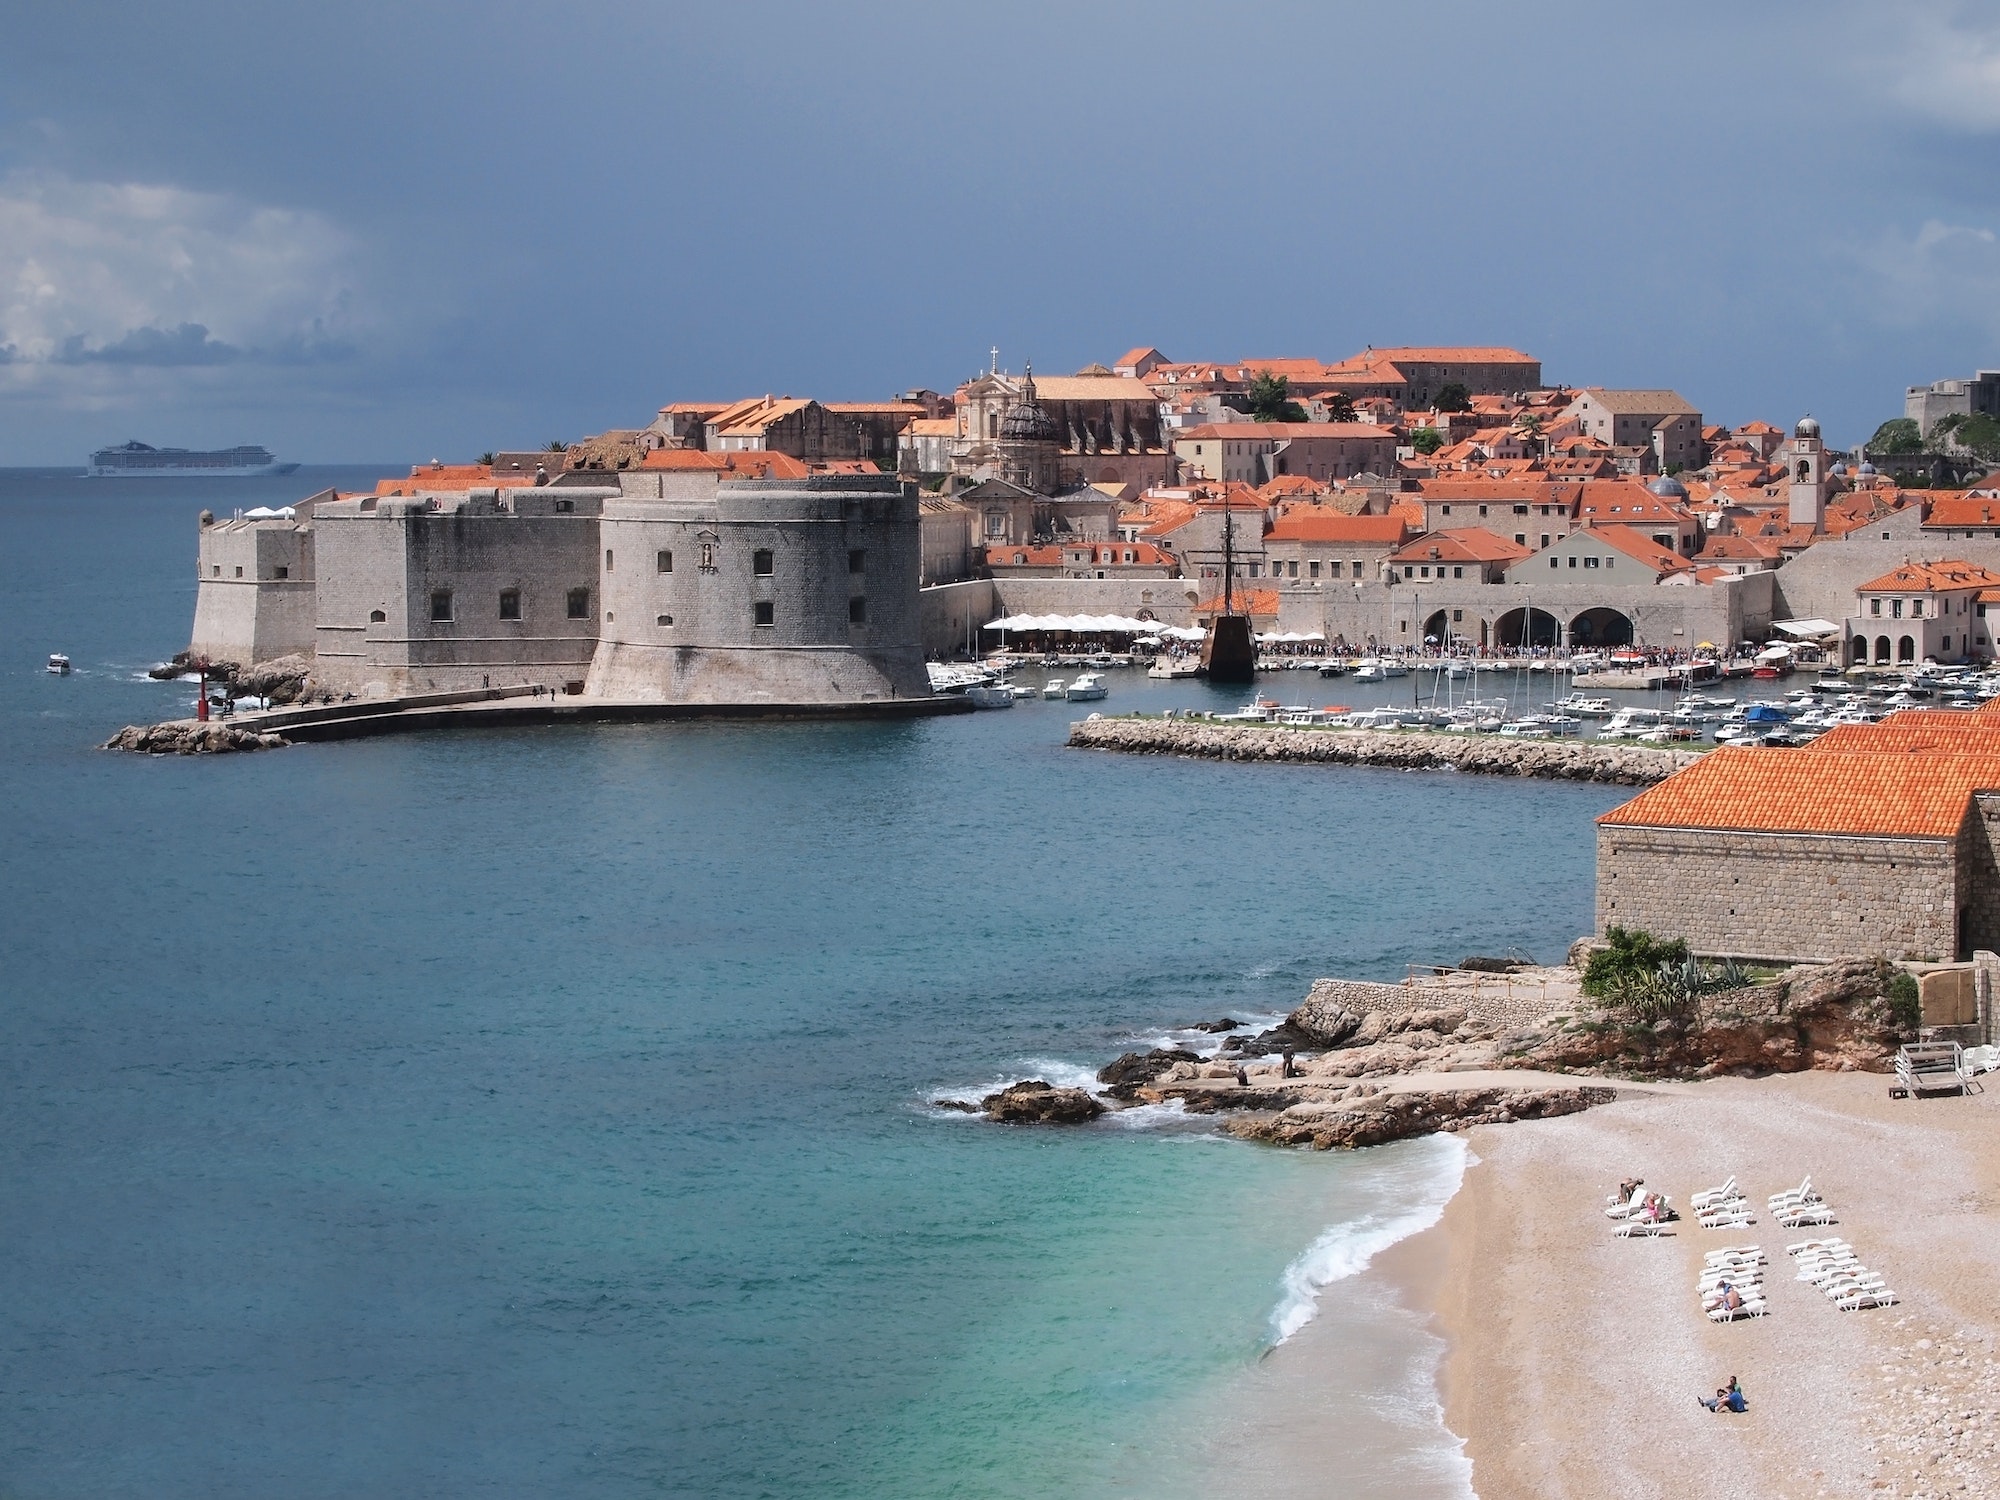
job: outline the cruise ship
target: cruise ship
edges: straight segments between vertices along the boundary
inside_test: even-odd
[[[118,446],[101,449],[92,454],[85,474],[92,477],[142,477],[165,476],[240,477],[289,474],[299,468],[298,462],[280,462],[263,446],[245,445],[223,450],[196,451],[179,448],[156,448],[134,440]]]

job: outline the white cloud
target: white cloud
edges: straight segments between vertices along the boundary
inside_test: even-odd
[[[1953,0],[1907,0],[1895,6],[1868,6],[1862,13],[1865,45],[1858,52],[1865,68],[1901,106],[1956,127],[1980,132],[2000,130],[2000,17],[1991,5],[1969,5]]]
[[[99,388],[165,368],[253,365],[340,357],[351,348],[357,329],[354,245],[332,222],[315,213],[258,206],[227,196],[156,185],[86,182],[44,174],[0,176],[0,371],[13,388],[77,385]]]
[[[1905,327],[1946,324],[1972,326],[2000,338],[2000,238],[1991,227],[1955,225],[1929,219],[1913,234],[1898,230],[1848,248],[1850,257],[1863,269],[1867,282],[1861,297],[1882,322]]]

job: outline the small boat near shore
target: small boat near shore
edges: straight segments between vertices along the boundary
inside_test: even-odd
[[[964,695],[976,708],[984,710],[1011,709],[1016,701],[1011,686],[998,684],[977,684],[967,688]]]
[[[1075,679],[1068,685],[1064,695],[1070,702],[1096,701],[1108,697],[1108,691],[1098,674],[1086,672]]]

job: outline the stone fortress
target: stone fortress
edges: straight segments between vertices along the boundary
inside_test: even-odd
[[[695,469],[632,467],[509,482],[487,466],[428,466],[369,495],[321,494],[279,513],[202,521],[192,655],[247,665],[287,656],[310,656],[315,690],[366,699],[518,687],[626,703],[862,705],[928,697],[918,626],[919,525],[916,487],[886,474],[814,472],[748,458]]]

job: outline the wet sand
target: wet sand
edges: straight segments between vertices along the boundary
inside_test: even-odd
[[[1720,1080],[1668,1094],[1628,1095],[1615,1104],[1559,1119],[1475,1129],[1468,1139],[1476,1160],[1440,1225],[1384,1256],[1375,1271],[1394,1278],[1450,1343],[1441,1377],[1448,1426],[1464,1439],[1481,1500],[1601,1500],[1606,1497],[1974,1496],[2000,1494],[2000,1074],[1984,1096],[1891,1101],[1881,1075],[1817,1073],[1761,1080]],[[1734,1172],[1753,1206],[1754,1228],[1710,1231],[1685,1218],[1659,1239],[1615,1240],[1601,1206],[1622,1176],[1639,1175],[1684,1211],[1691,1192],[1718,1185]],[[1787,1243],[1837,1234],[1902,1297],[1894,1308],[1841,1312],[1796,1274]],[[1694,1289],[1704,1251],[1749,1243],[1766,1249],[1770,1316],[1717,1326],[1703,1318]],[[1765,1198],[1810,1174],[1840,1221],[1832,1228],[1785,1230],[1765,1210]],[[1741,1416],[1714,1416],[1695,1403],[1734,1373],[1742,1379],[1752,1410]]]

